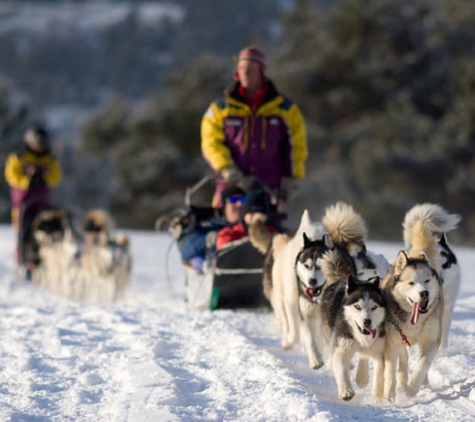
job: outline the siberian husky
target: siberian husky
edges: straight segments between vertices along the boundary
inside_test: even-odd
[[[351,359],[357,354],[365,363],[368,357],[374,359],[374,372],[372,393],[374,397],[381,398],[383,394],[383,378],[385,339],[386,302],[379,288],[379,278],[377,277],[372,281],[361,281],[350,276],[345,279],[341,279],[328,286],[323,293],[322,302],[322,312],[325,334],[330,347],[330,365],[337,382],[339,397],[344,400],[351,400],[355,394],[350,380]],[[362,388],[367,382],[367,366],[362,372],[359,366],[357,376],[357,384]]]
[[[39,264],[33,272],[33,282],[42,287],[48,288],[56,293],[68,296],[72,296],[72,290],[73,282],[77,273],[77,267],[78,245],[67,213],[60,209],[52,208],[41,211],[35,218],[32,224],[32,230],[35,246],[37,250],[39,260]]]
[[[438,271],[443,283],[444,307],[442,321],[442,331],[441,348],[447,348],[450,327],[455,301],[458,295],[460,286],[460,267],[455,255],[448,242],[446,233],[455,229],[460,221],[460,216],[455,214],[449,214],[444,208],[439,205],[430,203],[424,203],[415,206],[410,210],[406,214],[403,225],[405,246],[407,250],[413,250],[413,254],[419,252],[413,243],[411,232],[416,225],[420,224],[425,227],[426,244],[424,252],[428,255],[431,265]]]
[[[85,244],[81,256],[81,271],[84,297],[95,300],[116,300],[122,296],[131,272],[131,259],[129,241],[126,235],[121,233],[113,236],[113,224],[110,216],[105,210],[95,209],[88,212],[85,219],[84,232]]]
[[[422,384],[427,382],[427,375],[431,364],[436,355],[440,345],[442,325],[441,321],[443,309],[443,294],[440,277],[437,272],[430,264],[426,256],[422,251],[418,257],[411,257],[401,250],[398,255],[392,272],[384,281],[384,291],[388,306],[389,314],[387,326],[387,338],[385,354],[384,390],[385,397],[392,401],[395,397],[396,379],[396,366],[399,358],[398,387],[405,388],[407,395],[411,397],[417,393]],[[419,344],[419,359],[408,382],[408,354],[405,346],[411,346]]]
[[[447,341],[454,303],[459,287],[459,268],[456,258],[446,240],[445,232],[455,229],[460,219],[458,215],[450,214],[442,207],[436,204],[424,203],[415,206],[406,213],[403,224],[403,234],[406,251],[399,251],[393,271],[384,281],[384,289],[390,312],[387,327],[387,341],[385,355],[385,396],[390,400],[394,400],[396,384],[396,366],[399,357],[399,366],[397,386],[405,389],[407,395],[411,397],[415,395],[423,384],[428,384],[428,372],[441,344]],[[410,346],[419,344],[419,358],[409,379],[408,375],[409,365],[406,346]],[[447,303],[444,302],[447,291]]]
[[[326,252],[335,248],[324,226],[319,222],[312,222],[306,209],[302,215],[299,227],[294,236],[278,234],[273,237],[266,258],[264,272],[264,289],[282,329],[282,346],[286,349],[291,348],[299,338],[300,333],[307,353],[310,367],[314,369],[320,368],[324,364],[321,347],[317,339],[322,337],[322,330],[320,309],[321,297],[326,281],[325,277],[320,268],[319,261]],[[355,274],[356,271],[351,257],[338,248],[334,253],[341,259],[340,268],[342,275]],[[251,228],[249,232],[251,241],[256,246],[256,238]],[[261,250],[265,250],[269,243],[265,242],[261,244]]]

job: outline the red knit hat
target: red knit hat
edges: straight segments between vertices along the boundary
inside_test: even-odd
[[[259,63],[264,67],[268,66],[267,65],[267,61],[266,57],[262,51],[255,46],[250,46],[243,49],[239,52],[238,56],[235,56],[235,60],[238,62],[242,60],[250,60],[255,61]]]

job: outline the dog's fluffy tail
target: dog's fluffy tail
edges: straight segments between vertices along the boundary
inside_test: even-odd
[[[450,214],[441,206],[437,204],[425,203],[416,205],[406,213],[403,224],[403,229],[405,248],[410,249],[412,245],[411,232],[416,224],[416,223],[421,222],[429,234],[435,235],[439,239],[443,232],[448,232],[454,230],[462,218],[456,214]]]
[[[356,276],[356,269],[353,261],[349,255],[337,248],[326,251],[321,258],[318,259],[317,262],[321,269],[328,283],[331,284],[343,278],[345,278],[351,275]]]
[[[417,256],[424,252],[432,266],[438,269],[439,265],[439,255],[437,247],[439,241],[442,234],[455,229],[460,221],[460,216],[456,214],[450,214],[440,205],[429,203],[423,203],[415,206],[406,213],[403,224],[403,234],[405,246],[408,251],[410,256]]]
[[[326,208],[322,221],[334,243],[339,245],[347,250],[351,255],[357,251],[350,250],[355,246],[358,250],[364,246],[367,236],[367,228],[364,220],[361,215],[356,212],[351,205],[340,201]]]

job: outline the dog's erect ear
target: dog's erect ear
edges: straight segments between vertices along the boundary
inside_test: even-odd
[[[305,232],[303,234],[304,247],[303,245],[304,249],[308,248],[311,244],[311,242],[309,238],[307,236]]]
[[[358,280],[354,277],[355,276],[349,275],[347,279],[346,294],[348,295],[355,291],[357,287],[358,283]]]
[[[379,276],[375,276],[375,277],[370,279],[371,281],[372,286],[376,289],[379,289],[380,283],[380,278]]]
[[[301,217],[301,218],[297,232],[301,232],[311,225],[311,221],[309,213],[307,209],[305,209]]]
[[[402,271],[408,264],[408,258],[405,252],[406,251],[400,250],[396,259],[396,262],[394,268],[394,274],[395,276],[399,275]]]

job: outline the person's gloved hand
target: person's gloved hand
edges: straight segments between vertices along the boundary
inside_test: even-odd
[[[209,249],[213,248],[215,246],[217,237],[218,231],[211,231],[207,233],[205,238],[206,248]]]
[[[283,179],[282,184],[280,191],[280,199],[285,202],[293,200],[299,194],[302,184],[302,179],[288,177]]]
[[[228,185],[232,185],[233,186],[238,185],[244,183],[245,179],[244,175],[243,174],[235,165],[231,165],[221,170],[221,175]]]

